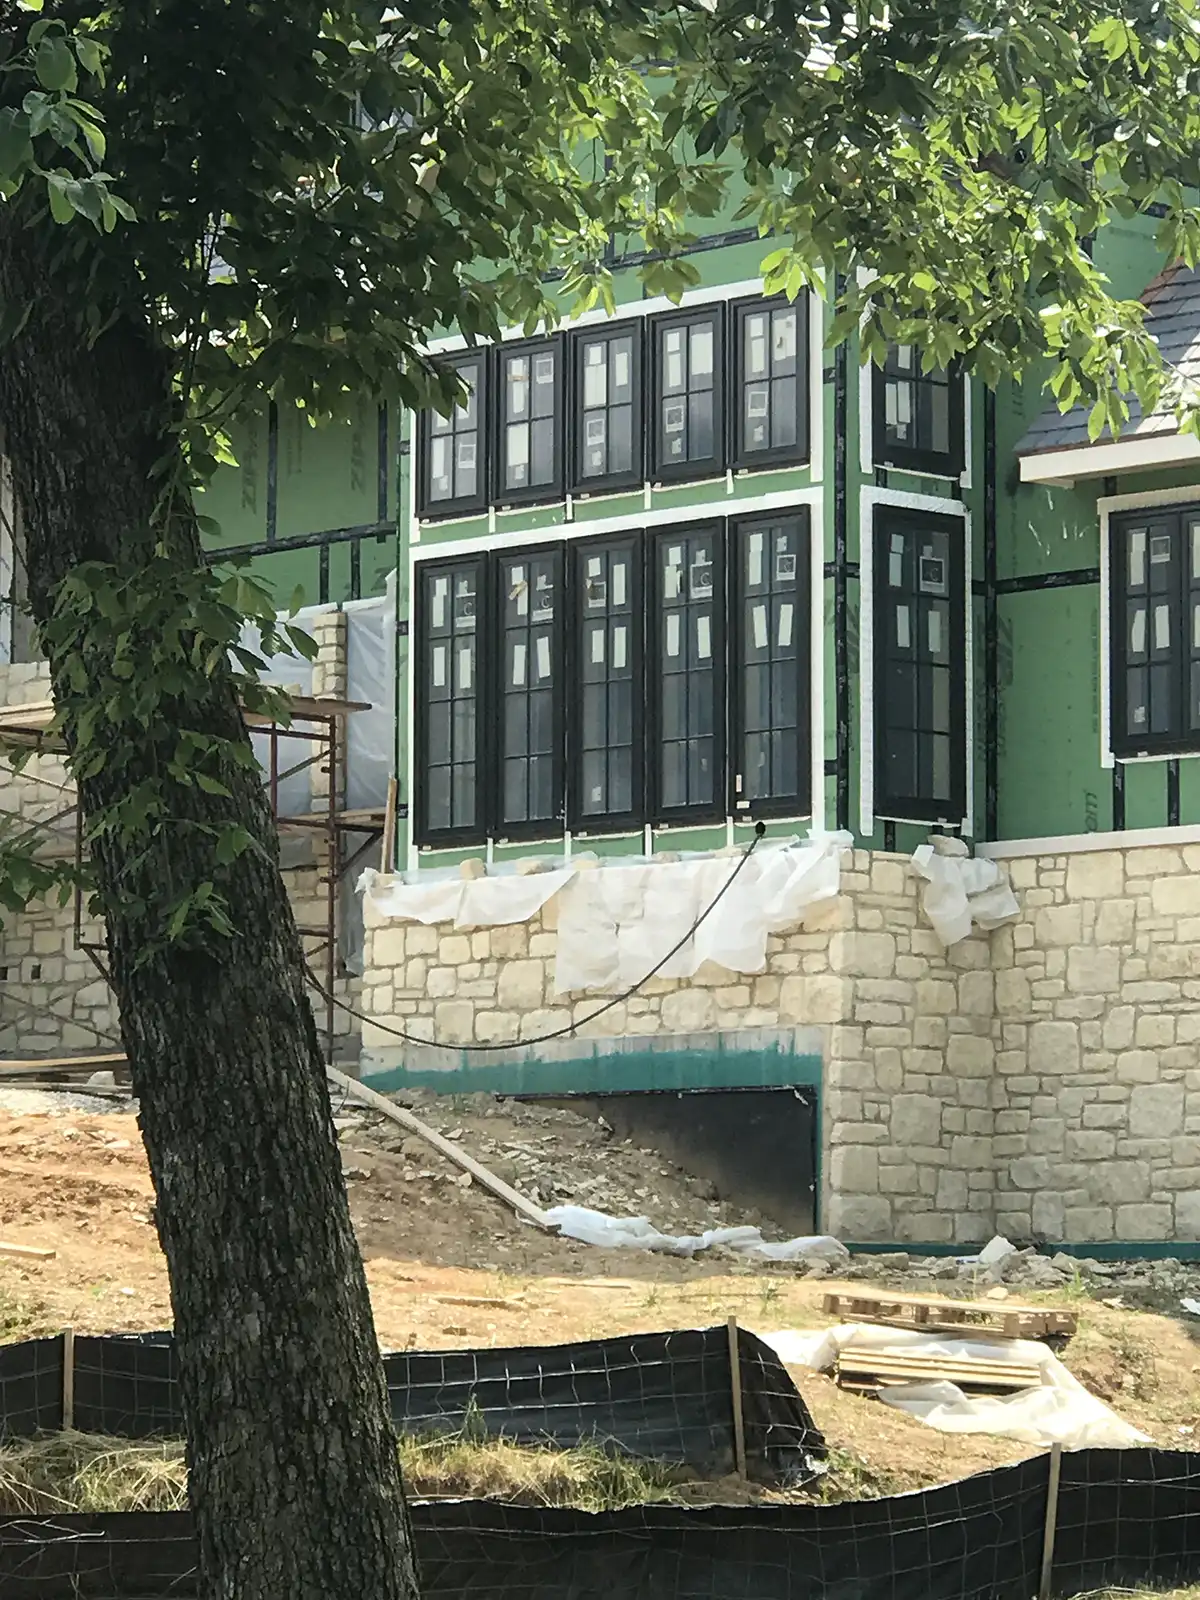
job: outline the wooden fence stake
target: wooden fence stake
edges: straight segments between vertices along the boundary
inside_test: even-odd
[[[1051,1445],[1040,1580],[1037,1600],[1050,1600],[1061,1469],[1062,1445],[1056,1442]]]
[[[62,1431],[74,1431],[75,1335],[73,1325],[63,1330],[63,1375],[62,1398]]]
[[[730,1374],[736,1467],[737,1475],[744,1481],[747,1477],[747,1468],[745,1443],[738,1325],[736,1316],[729,1316],[727,1326],[728,1330]]]

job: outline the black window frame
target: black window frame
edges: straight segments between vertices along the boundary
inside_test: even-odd
[[[966,585],[966,519],[958,515],[919,511],[882,503],[875,508],[872,530],[872,648],[874,813],[881,820],[961,826],[967,814],[967,750],[968,686],[966,680],[966,648],[968,620]],[[888,664],[882,619],[886,618],[889,581],[887,538],[894,531],[919,534],[932,528],[949,533],[950,587],[950,691],[949,695],[951,794],[945,805],[915,795],[903,796],[889,792],[887,781],[887,754]]]
[[[565,827],[565,735],[567,700],[571,690],[565,645],[570,605],[563,543],[545,541],[529,546],[492,552],[485,565],[491,613],[491,654],[485,666],[484,718],[485,722],[483,780],[489,795],[483,807],[488,836],[498,843],[556,837]],[[553,817],[511,822],[503,817],[505,786],[505,677],[507,669],[505,643],[506,627],[504,613],[506,597],[500,575],[506,566],[550,560],[556,568],[559,599],[550,631],[552,672],[551,691],[553,701],[552,786],[556,808]]]
[[[565,368],[567,359],[565,343],[560,334],[546,337],[501,342],[493,348],[493,369],[490,380],[494,401],[492,418],[494,477],[490,502],[496,509],[561,501],[565,495],[566,386]],[[506,453],[505,449],[507,390],[506,377],[507,363],[513,356],[528,355],[532,360],[538,353],[552,353],[555,360],[553,428],[553,474],[549,483],[529,486],[523,489],[507,487],[504,481],[506,470]]]
[[[727,630],[725,571],[725,519],[717,517],[682,522],[667,528],[646,529],[644,549],[647,628],[645,655],[645,747],[647,820],[652,826],[724,821],[726,816],[728,735]],[[662,798],[661,760],[664,741],[663,677],[659,671],[660,651],[664,642],[666,610],[660,588],[659,552],[667,544],[711,532],[713,543],[713,586],[710,648],[713,665],[713,800],[670,806]]]
[[[785,465],[809,464],[811,452],[809,302],[810,291],[805,290],[790,303],[785,296],[757,297],[735,302],[732,307],[732,353],[731,386],[734,396],[730,403],[732,446],[730,460],[735,470],[753,470]],[[745,392],[747,381],[745,370],[746,324],[751,316],[791,308],[797,314],[796,375],[797,441],[795,445],[748,451],[745,444]]]
[[[567,816],[569,829],[575,837],[640,831],[646,822],[647,689],[645,551],[645,533],[639,529],[593,536],[569,542],[567,549],[567,599],[569,623],[567,677],[569,700],[567,744]],[[578,601],[579,584],[586,576],[585,564],[590,555],[627,545],[630,553],[631,612],[629,650],[632,674],[631,793],[633,804],[628,812],[586,813],[582,806],[583,783],[584,681],[582,656],[584,648],[584,612]]]
[[[488,819],[486,813],[487,785],[481,781],[488,759],[488,719],[485,713],[486,672],[479,670],[491,654],[488,558],[485,551],[438,560],[435,556],[416,565],[414,572],[415,665],[414,724],[413,731],[415,764],[422,777],[414,786],[414,839],[420,847],[445,847],[481,843],[487,838]],[[428,581],[469,568],[476,568],[475,740],[474,745],[475,789],[475,821],[469,826],[441,828],[430,826],[428,812],[430,797],[428,747],[431,699],[423,691],[431,666],[432,641],[428,624]],[[453,577],[449,601],[453,604]]]
[[[418,415],[418,441],[417,514],[422,521],[449,520],[487,512],[490,503],[493,433],[491,414],[491,366],[488,348],[478,348],[453,352],[442,358],[444,364],[457,370],[474,365],[477,371],[475,398],[477,413],[478,489],[475,495],[435,501],[430,498],[431,436],[431,409],[425,408]]]
[[[950,443],[948,451],[937,451],[925,446],[904,446],[886,440],[886,383],[889,375],[885,366],[873,365],[872,418],[872,455],[873,465],[958,481],[966,470],[965,452],[967,384],[961,364],[955,360],[945,369]],[[922,373],[920,352],[914,347],[915,370],[911,381],[919,385],[935,382],[933,375]]]
[[[726,536],[728,616],[727,691],[729,734],[727,761],[728,792],[727,807],[729,816],[743,820],[783,816],[802,818],[812,814],[812,698],[813,676],[812,645],[812,515],[806,504],[783,512],[729,519]],[[741,558],[743,539],[785,524],[795,524],[798,548],[795,635],[797,694],[797,792],[793,795],[748,799],[744,794],[744,772],[737,771],[747,736],[743,675],[746,670],[745,589]]]
[[[709,302],[654,316],[649,319],[649,401],[644,410],[644,430],[648,438],[652,482],[665,484],[719,477],[729,469],[729,421],[726,399],[726,304]],[[661,348],[663,334],[674,328],[688,325],[708,320],[713,331],[713,428],[714,454],[710,457],[673,464],[663,460],[660,448],[660,427],[663,397],[660,392],[662,372]]]
[[[1109,745],[1115,760],[1128,760],[1143,757],[1167,757],[1200,751],[1200,728],[1188,731],[1189,709],[1192,699],[1190,679],[1200,673],[1200,656],[1192,626],[1193,607],[1200,603],[1200,572],[1194,573],[1188,524],[1200,522],[1200,501],[1137,507],[1111,515],[1109,523]],[[1161,735],[1128,733],[1128,671],[1135,669],[1128,652],[1129,603],[1128,533],[1143,528],[1146,532],[1145,563],[1148,583],[1152,564],[1150,541],[1155,526],[1164,527],[1176,544],[1176,572],[1170,591],[1176,614],[1168,621],[1167,678],[1175,693],[1170,729]],[[1146,590],[1147,670],[1153,665],[1151,590]]]
[[[569,338],[570,401],[568,419],[568,453],[567,486],[574,496],[589,496],[642,486],[646,472],[645,319],[640,317],[584,327],[572,331]],[[585,477],[582,471],[583,447],[585,362],[584,349],[588,344],[605,343],[625,337],[631,338],[631,465],[628,471]]]

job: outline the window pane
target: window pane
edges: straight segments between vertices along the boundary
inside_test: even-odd
[[[715,768],[715,711],[716,541],[713,533],[666,534],[657,541],[658,602],[661,612],[659,642],[659,796],[663,810],[713,806],[717,794]]]
[[[801,720],[799,715],[801,672],[807,678],[807,662],[801,662],[802,605],[807,605],[807,570],[801,559],[802,540],[799,521],[793,520],[739,528],[733,566],[738,580],[739,654],[736,700],[741,742],[734,754],[735,779],[740,776],[740,802],[796,799],[799,794]]]
[[[707,313],[686,322],[660,326],[657,332],[656,450],[659,466],[682,469],[691,463],[713,462],[721,456],[715,392],[717,349],[716,321]],[[762,356],[765,366],[767,359],[765,320]]]
[[[604,546],[586,548],[577,552],[575,568],[575,603],[581,623],[576,656],[583,686],[578,728],[572,730],[577,763],[578,809],[584,818],[627,817],[634,810],[633,773],[635,654],[632,641],[635,621],[634,560],[637,547],[630,539]]]
[[[502,746],[506,757],[500,823],[554,822],[561,814],[555,778],[556,697],[562,692],[560,682],[558,617],[561,607],[559,554],[533,551],[501,560],[500,571],[504,674],[501,686]]]
[[[879,671],[876,716],[877,761],[880,768],[882,814],[953,820],[961,800],[964,729],[960,726],[965,664],[965,625],[959,581],[962,533],[942,526],[894,528],[881,521],[876,528],[876,658]]]
[[[912,346],[891,346],[876,382],[882,392],[882,436],[876,439],[881,461],[888,461],[890,448],[900,452],[899,463],[919,472],[926,464],[931,471],[957,470],[958,463],[953,460],[957,433],[961,434],[961,412],[964,401],[962,379],[957,369],[923,371],[921,354]]]
[[[578,442],[573,447],[580,478],[584,481],[631,474],[635,468],[632,410],[635,384],[635,336],[627,332],[592,336],[581,341],[580,375],[576,392],[579,415],[576,424]]]
[[[421,813],[426,831],[474,828],[476,820],[475,778],[478,678],[476,655],[476,615],[481,568],[480,563],[438,568],[427,563],[418,569],[422,595],[420,652],[421,680],[425,686],[423,747],[420,752]]]

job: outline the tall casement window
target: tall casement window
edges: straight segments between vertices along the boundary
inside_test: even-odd
[[[416,732],[420,779],[417,789],[417,826],[420,838],[450,842],[478,837],[483,820],[479,805],[479,788],[481,720],[479,714],[481,650],[480,632],[484,560],[479,557],[442,565],[431,563],[418,569],[417,602],[418,656],[417,661]]]
[[[654,476],[661,480],[695,477],[725,469],[722,365],[723,361],[722,316],[719,307],[700,311],[667,315],[653,320],[654,375],[651,429],[654,451]]]
[[[656,810],[663,819],[723,813],[725,798],[721,778],[724,770],[723,593],[719,528],[656,534],[652,547],[654,586],[654,669],[653,676],[655,751],[653,766]]]
[[[480,352],[454,360],[453,365],[468,387],[468,394],[447,419],[431,409],[422,413],[420,431],[420,512],[431,517],[463,514],[487,508],[486,416],[488,403],[485,354]]]
[[[923,372],[921,354],[913,345],[890,345],[883,368],[874,370],[873,456],[876,464],[939,476],[959,477],[964,469],[964,383],[959,367]]]
[[[811,784],[810,723],[810,570],[808,513],[735,524],[730,533],[733,635],[731,649],[731,810],[741,812],[796,814],[807,807]]]
[[[415,831],[421,846],[556,837],[566,826],[576,835],[633,831],[649,825],[744,816],[808,814],[810,784],[811,600],[808,511],[726,520],[486,552],[467,559],[421,561],[414,581]]]
[[[532,827],[561,820],[562,762],[562,559],[560,549],[554,547],[498,560],[499,629],[502,659],[499,729],[502,782],[496,821],[500,832],[514,837]]]
[[[552,340],[514,346],[500,346],[497,358],[499,421],[497,504],[554,498],[562,494],[563,476],[562,466],[563,394],[560,341]]]
[[[582,543],[571,549],[577,700],[571,715],[571,825],[576,831],[639,824],[642,818],[642,682],[640,536]]]
[[[638,324],[626,323],[606,328],[579,332],[573,336],[574,392],[574,436],[572,442],[572,484],[578,492],[593,492],[641,483],[643,467],[643,427],[641,409],[641,330]]]
[[[807,378],[807,299],[802,295],[794,303],[754,301],[735,306],[735,384],[734,465],[744,467],[803,461],[808,457]]]
[[[874,533],[874,577],[875,807],[880,818],[959,823],[966,809],[966,730],[964,550],[963,519],[909,513],[882,506],[876,513]]]
[[[1112,518],[1110,533],[1112,583],[1111,604],[1112,748],[1116,755],[1129,757],[1200,749],[1200,506],[1156,508]]]

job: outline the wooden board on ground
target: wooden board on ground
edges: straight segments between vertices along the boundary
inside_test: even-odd
[[[51,1248],[45,1248],[0,1241],[0,1256],[22,1259],[45,1260],[56,1258],[56,1251]]]
[[[486,1168],[457,1145],[420,1121],[414,1114],[333,1067],[328,1065],[326,1072],[328,1080],[342,1090],[351,1099],[378,1112],[390,1120],[423,1139],[444,1156],[472,1176],[483,1187],[510,1206],[520,1217],[547,1233],[558,1233],[558,1225],[550,1220],[542,1210]]]
[[[1001,1393],[1042,1386],[1041,1370],[1034,1364],[991,1359],[955,1358],[936,1353],[911,1353],[852,1348],[842,1352],[837,1362],[836,1375],[840,1387],[871,1391],[886,1386],[915,1383],[950,1382],[962,1389],[980,1392]]]
[[[39,1073],[90,1074],[98,1070],[113,1069],[127,1065],[124,1053],[106,1053],[30,1058],[0,1058],[0,1074]]]
[[[920,1332],[986,1333],[1005,1338],[1044,1339],[1057,1336],[1071,1337],[1077,1330],[1078,1313],[1055,1308],[1022,1306],[1002,1301],[959,1301],[941,1298],[842,1291],[825,1294],[822,1310],[843,1321],[874,1323]]]

